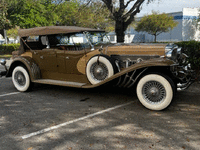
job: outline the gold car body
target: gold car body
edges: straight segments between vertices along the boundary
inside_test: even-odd
[[[151,44],[147,45],[135,44],[105,44],[102,49],[99,45],[93,49],[91,47],[73,51],[68,48],[61,46],[59,48],[53,47],[45,47],[41,49],[34,49],[30,48],[31,42],[29,45],[26,37],[33,36],[43,35],[64,34],[68,34],[78,32],[85,32],[96,31],[103,32],[103,31],[94,29],[77,27],[51,26],[53,27],[41,27],[29,29],[25,29],[19,30],[20,41],[21,45],[19,51],[13,52],[13,61],[6,76],[11,76],[13,70],[16,66],[20,64],[26,66],[30,76],[32,82],[50,84],[65,86],[88,88],[96,87],[118,78],[126,74],[138,69],[143,69],[150,67],[156,67],[160,66],[164,67],[169,67],[176,63],[172,60],[165,58],[165,50],[166,44]],[[148,59],[140,61],[126,67],[118,67],[118,71],[111,77],[106,79],[99,83],[92,85],[88,80],[86,73],[86,67],[88,62],[92,57],[104,55],[109,57],[116,56],[116,55],[122,57],[132,56],[140,58],[147,57]],[[162,58],[159,56],[163,56]]]

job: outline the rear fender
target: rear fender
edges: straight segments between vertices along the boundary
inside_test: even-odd
[[[22,56],[15,58],[12,62],[10,66],[7,75],[6,73],[6,77],[11,77],[12,75],[12,73],[15,67],[20,66],[26,67],[25,68],[28,72],[30,76],[32,82],[33,81],[37,79],[40,79],[41,77],[40,70],[38,66],[33,60],[32,58],[28,57],[20,57]]]

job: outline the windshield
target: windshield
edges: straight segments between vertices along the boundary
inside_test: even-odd
[[[106,44],[110,43],[110,40],[105,32],[85,32],[85,34],[87,38],[90,42],[92,45]]]
[[[84,48],[87,48],[92,47],[96,45],[100,45],[110,43],[110,41],[105,32],[85,32],[83,33],[78,33],[64,34],[48,35],[48,39],[50,46],[50,47],[65,46],[80,46]]]

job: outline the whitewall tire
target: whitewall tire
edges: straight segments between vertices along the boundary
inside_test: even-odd
[[[86,73],[87,77],[91,84],[96,84],[112,76],[113,74],[114,76],[114,69],[112,64],[109,59],[103,56],[95,56],[89,60],[86,67]]]
[[[29,75],[27,71],[24,67],[20,66],[18,66],[13,70],[12,75],[12,81],[14,85],[17,90],[23,92],[27,91],[30,87],[31,82],[30,79]]]
[[[168,107],[170,104],[173,98],[174,92],[174,84],[172,80],[167,76],[163,76],[158,74],[149,74],[141,78],[137,85],[137,90],[136,88],[138,98],[141,103],[147,108],[153,110],[162,110]]]

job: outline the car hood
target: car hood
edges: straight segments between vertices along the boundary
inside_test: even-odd
[[[165,54],[165,48],[167,44],[147,44],[149,45],[145,44],[127,44],[121,43],[123,44],[116,43],[118,44],[111,44],[106,46],[105,50],[105,54],[110,55],[157,55],[161,56]]]

